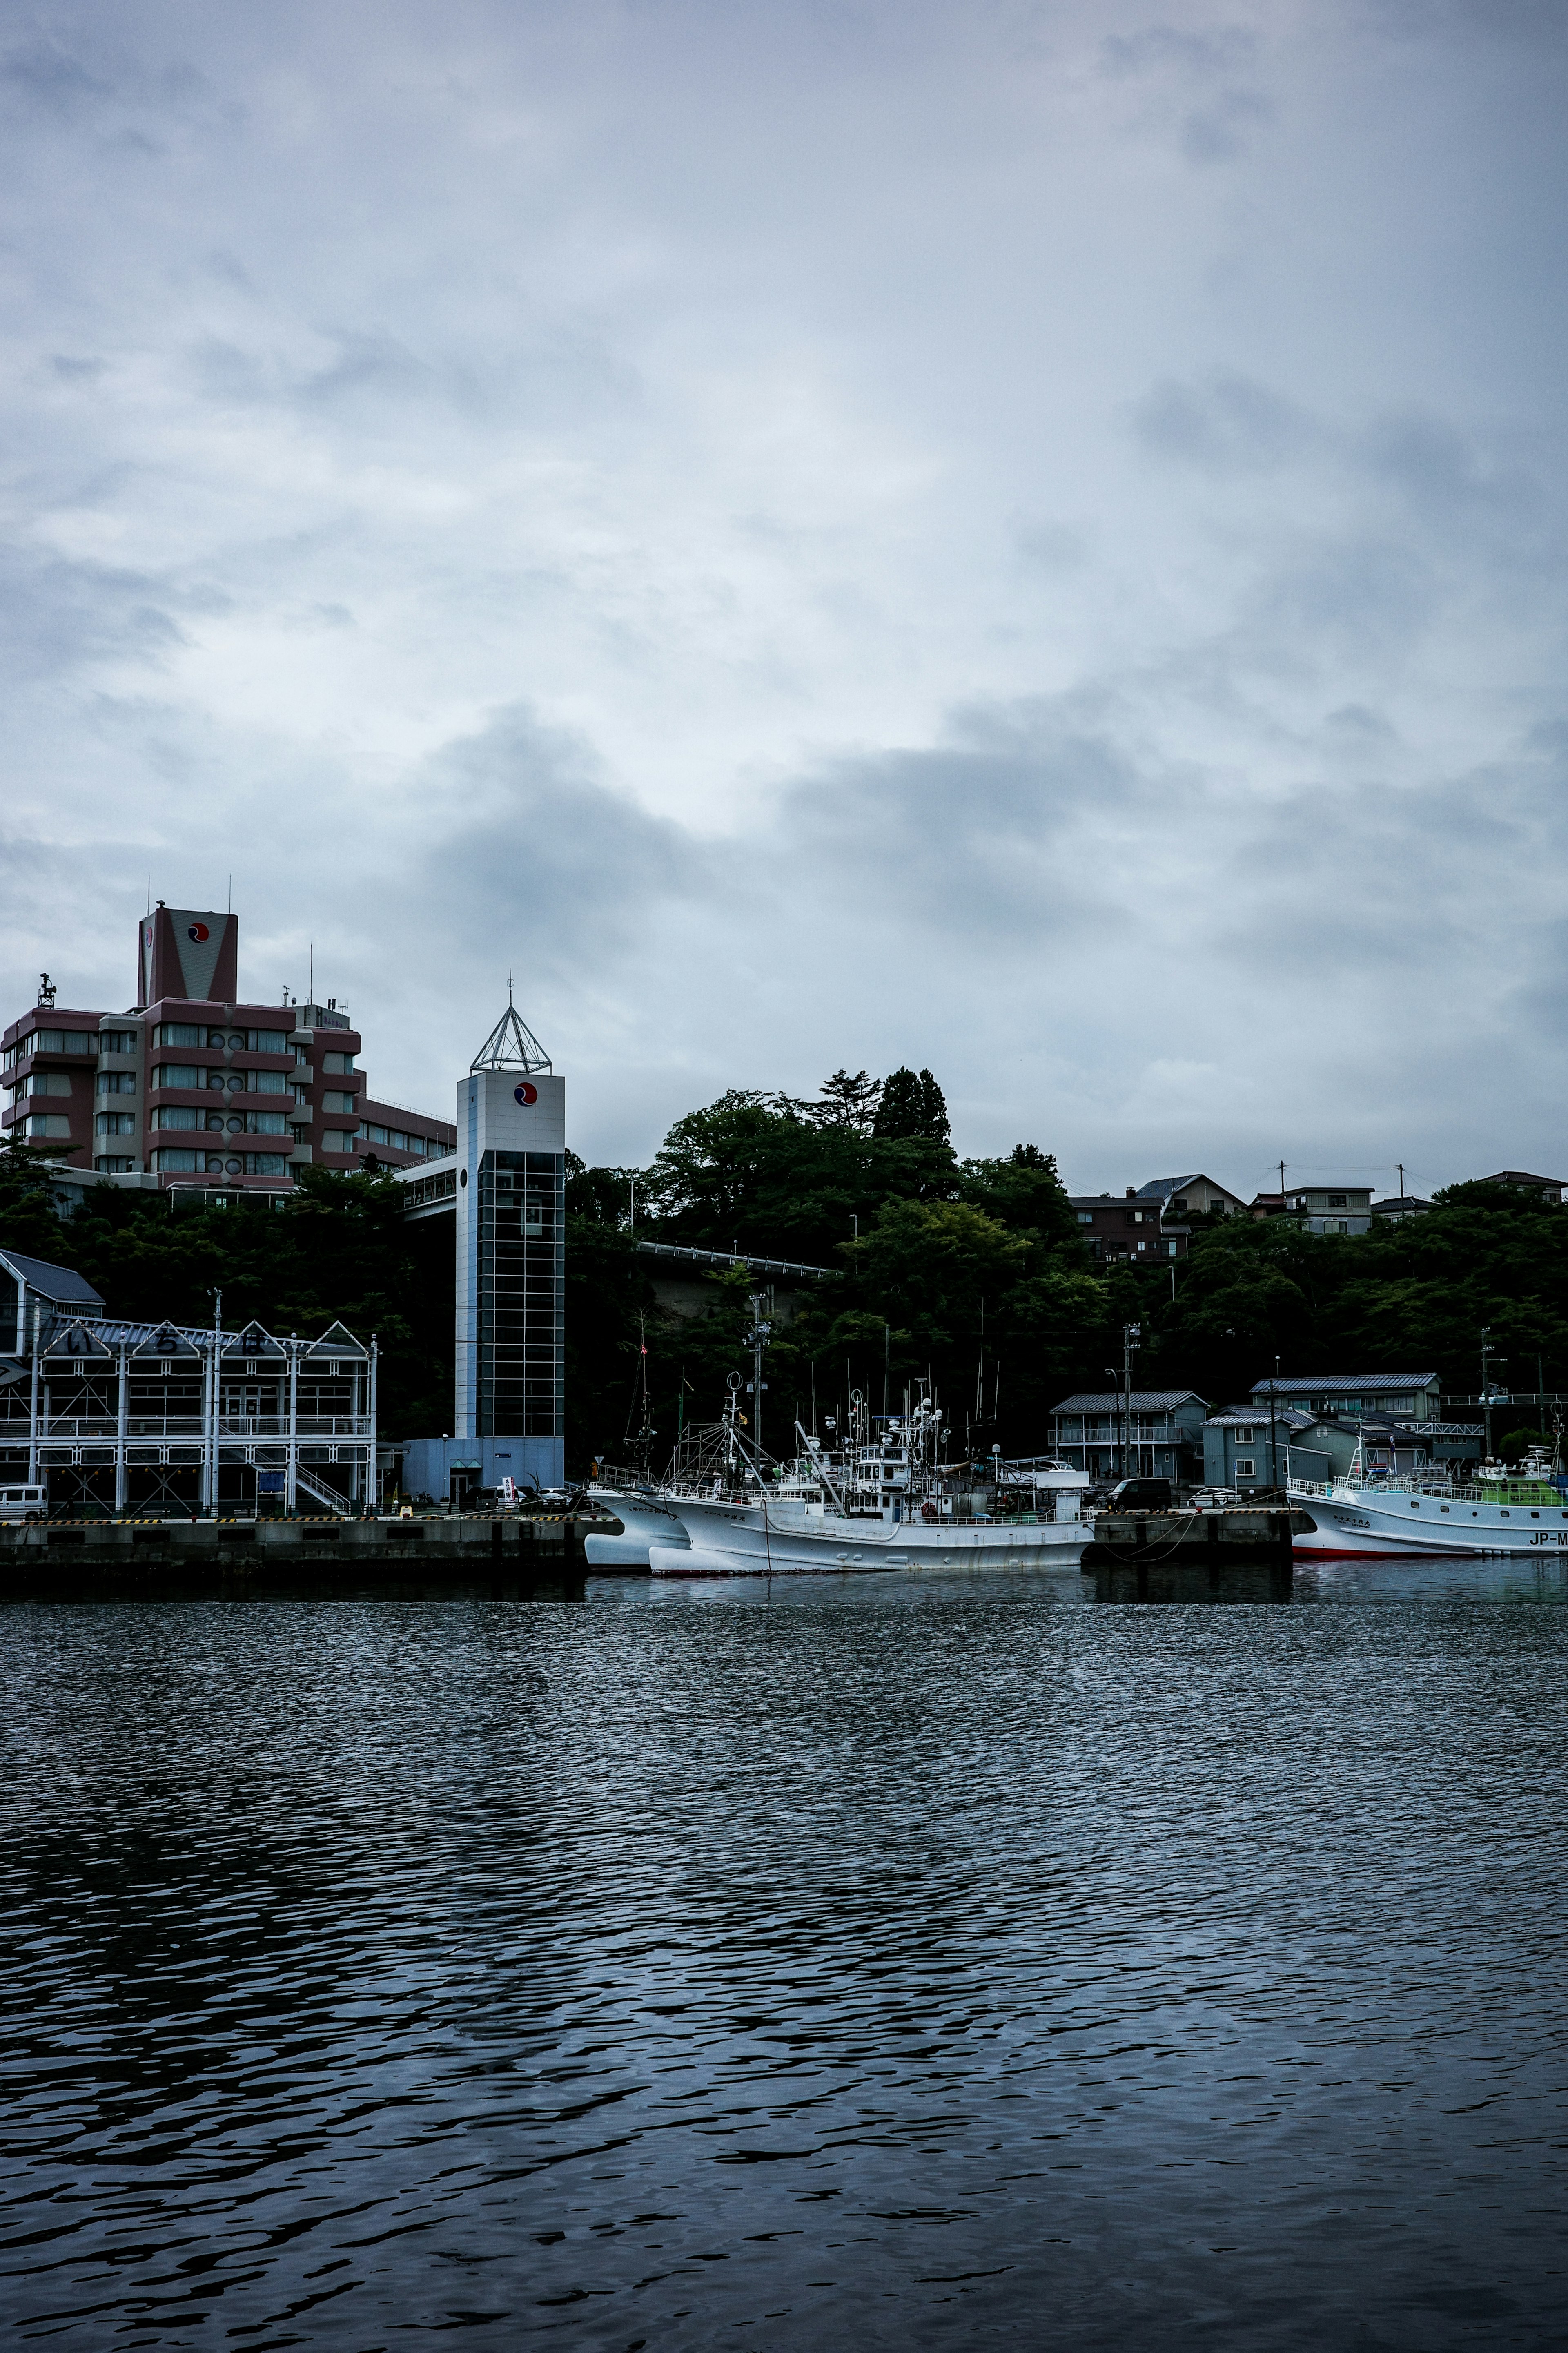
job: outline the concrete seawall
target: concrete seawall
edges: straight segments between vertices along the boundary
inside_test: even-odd
[[[0,1599],[154,1599],[338,1588],[403,1593],[462,1586],[518,1594],[582,1594],[585,1529],[610,1525],[600,1520],[464,1517],[415,1520],[88,1521],[0,1525]]]

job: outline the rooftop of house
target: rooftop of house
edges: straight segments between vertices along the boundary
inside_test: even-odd
[[[1519,1187],[1538,1188],[1561,1192],[1564,1187],[1568,1187],[1568,1178],[1549,1177],[1519,1171],[1504,1170],[1471,1181]]]
[[[1118,1391],[1074,1393],[1049,1409],[1056,1415],[1084,1414],[1107,1414],[1125,1409],[1125,1393]],[[1146,1392],[1134,1390],[1131,1397],[1131,1407],[1134,1413],[1169,1412],[1187,1404],[1204,1405],[1204,1400],[1194,1392],[1188,1390]]]
[[[1423,1389],[1436,1382],[1439,1377],[1435,1371],[1417,1373],[1368,1372],[1352,1376],[1320,1376],[1282,1377],[1271,1382],[1266,1378],[1253,1385],[1252,1398],[1266,1399],[1271,1389],[1278,1396],[1309,1396],[1356,1392],[1376,1393],[1405,1389],[1414,1391]]]
[[[1183,1176],[1152,1180],[1137,1188],[1138,1197],[1166,1199],[1196,1185],[1208,1185],[1232,1200],[1239,1198],[1231,1190],[1200,1171]]]
[[[78,1271],[5,1249],[0,1251],[0,1264],[34,1293],[56,1305],[68,1305],[101,1314],[104,1303],[102,1297]]]

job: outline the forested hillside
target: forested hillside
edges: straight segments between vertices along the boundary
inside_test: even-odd
[[[678,1121],[646,1170],[570,1167],[567,1200],[567,1399],[569,1462],[620,1453],[635,1419],[645,1363],[662,1452],[680,1420],[715,1416],[731,1370],[743,1366],[749,1283],[742,1271],[706,1277],[713,1304],[699,1322],[661,1315],[631,1229],[634,1179],[637,1235],[802,1261],[831,1270],[772,1337],[763,1439],[784,1446],[795,1412],[826,1411],[852,1383],[897,1405],[906,1384],[931,1377],[962,1442],[1014,1452],[1044,1448],[1049,1406],[1074,1386],[1105,1387],[1127,1322],[1140,1324],[1139,1386],[1192,1388],[1215,1402],[1241,1395],[1279,1358],[1284,1373],[1436,1369],[1448,1391],[1474,1391],[1484,1325],[1516,1390],[1568,1380],[1568,1211],[1477,1184],[1451,1187],[1429,1215],[1361,1237],[1306,1236],[1281,1220],[1221,1219],[1195,1230],[1192,1259],[1176,1269],[1091,1265],[1050,1155],[1028,1141],[994,1160],[956,1156],[941,1090],[931,1073],[900,1071],[884,1082],[839,1071],[812,1100],[734,1091]],[[451,1227],[442,1219],[405,1226],[391,1179],[308,1171],[287,1210],[171,1211],[163,1199],[105,1189],[69,1224],[56,1218],[26,1149],[0,1154],[0,1242],[77,1267],[102,1292],[112,1314],[206,1323],[219,1286],[229,1329],[254,1316],[277,1331],[318,1332],[337,1317],[383,1345],[382,1427],[395,1438],[449,1428],[452,1333]]]

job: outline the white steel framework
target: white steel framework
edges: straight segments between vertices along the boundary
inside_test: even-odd
[[[249,1511],[262,1493],[276,1496],[287,1512],[322,1510],[349,1514],[374,1506],[378,1352],[374,1336],[366,1347],[339,1323],[316,1339],[279,1338],[254,1323],[239,1332],[62,1316],[35,1302],[26,1352],[0,1358],[0,1474],[48,1483],[51,1508],[76,1505],[122,1514],[137,1507]]]

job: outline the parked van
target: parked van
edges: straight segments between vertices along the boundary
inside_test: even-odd
[[[23,1521],[45,1517],[47,1514],[47,1491],[42,1485],[0,1486],[0,1523]]]
[[[1137,1510],[1168,1511],[1172,1507],[1173,1493],[1171,1481],[1156,1478],[1131,1478],[1123,1480],[1112,1488],[1106,1508],[1112,1513]]]

